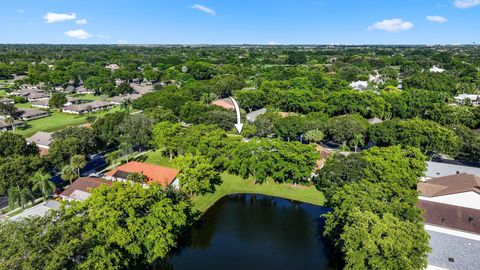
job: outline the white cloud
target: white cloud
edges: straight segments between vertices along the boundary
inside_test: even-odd
[[[96,34],[97,38],[104,39],[108,39],[111,37],[107,35],[97,34],[97,36]]]
[[[198,4],[196,4],[190,7],[190,8],[198,10],[213,16],[217,14],[216,13],[214,9]]]
[[[409,30],[414,27],[414,24],[408,21],[404,21],[401,19],[396,18],[394,19],[386,19],[382,21],[377,22],[370,26],[368,28],[369,31],[378,30],[383,30],[389,32],[396,32]]]
[[[480,0],[454,0],[454,4],[457,8],[464,9],[471,8],[480,5]]]
[[[448,22],[448,19],[444,17],[440,16],[426,16],[426,20],[430,22],[439,23],[443,23]]]
[[[43,18],[45,19],[46,23],[53,23],[66,21],[71,20],[75,20],[76,18],[76,13],[70,12],[72,13],[56,13],[48,12]]]
[[[275,41],[270,41],[272,42],[267,43],[267,45],[279,45],[279,43]]]
[[[83,25],[87,24],[88,21],[85,19],[80,19],[75,21],[77,25]]]
[[[128,41],[126,40],[118,40],[117,43],[120,44],[128,44]]]
[[[27,13],[22,9],[19,9],[18,8],[17,13],[23,14]]]
[[[87,39],[93,36],[84,30],[80,29],[77,30],[72,30],[65,32],[65,35],[71,38],[80,39]]]

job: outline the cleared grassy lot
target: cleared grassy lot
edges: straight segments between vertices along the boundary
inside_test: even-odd
[[[226,195],[243,193],[260,194],[288,199],[322,206],[326,202],[323,193],[319,191],[313,186],[303,186],[299,185],[295,186],[291,184],[280,184],[270,181],[261,185],[259,184],[254,184],[252,179],[245,180],[240,177],[226,173],[221,174],[223,183],[218,187],[214,193],[193,197],[193,201],[195,206],[199,211],[204,212],[208,210],[214,203]],[[144,161],[148,163],[175,168],[175,162],[170,162],[168,158],[162,156],[160,151],[158,151],[149,153]]]
[[[28,121],[28,125],[26,129],[19,129],[14,132],[21,135],[25,137],[29,137],[39,131],[52,132],[71,126],[77,126],[82,124],[87,123],[86,116],[92,115],[99,116],[104,115],[110,112],[114,112],[120,110],[120,108],[116,107],[108,111],[102,111],[97,113],[84,115],[77,115],[67,114],[55,111],[52,111],[50,116],[34,120]]]

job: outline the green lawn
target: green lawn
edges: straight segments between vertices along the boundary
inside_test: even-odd
[[[199,211],[204,212],[209,208],[217,201],[226,195],[243,193],[260,194],[284,198],[317,205],[323,205],[325,201],[324,194],[312,186],[303,186],[299,185],[295,186],[291,184],[280,184],[270,181],[261,185],[253,183],[253,180],[245,180],[240,177],[231,174],[223,173],[222,176],[223,183],[216,188],[216,192],[200,196],[197,196],[193,198],[194,205]],[[149,153],[144,161],[145,162],[158,165],[175,168],[174,162],[170,162],[168,158],[161,155],[161,151],[158,151]]]
[[[18,108],[22,108],[27,109],[29,108],[36,109],[38,108],[32,108],[31,106],[31,102],[28,102],[24,103],[15,103],[15,106]]]
[[[313,186],[294,186],[291,184],[279,184],[272,181],[262,184],[254,184],[252,180],[245,180],[240,177],[231,174],[223,173],[222,176],[223,183],[217,187],[214,193],[194,197],[193,200],[195,208],[202,212],[204,212],[210,208],[218,200],[227,195],[244,193],[255,194],[259,194],[283,198],[322,206],[325,202],[324,195]]]
[[[175,162],[171,161],[170,161],[168,157],[163,156],[160,150],[157,150],[157,151],[149,153],[150,154],[146,155],[146,159],[140,159],[140,161],[156,165],[165,166],[163,167],[177,168]]]
[[[6,94],[6,91],[4,90],[0,90],[0,98],[8,96]]]
[[[19,129],[14,132],[21,135],[25,137],[29,137],[39,131],[49,132],[53,132],[70,126],[77,126],[86,123],[86,116],[93,115],[100,116],[110,112],[114,112],[120,110],[120,108],[116,107],[108,111],[102,111],[97,113],[85,115],[77,115],[69,114],[53,111],[50,116],[30,121],[28,121],[28,127],[25,129]]]

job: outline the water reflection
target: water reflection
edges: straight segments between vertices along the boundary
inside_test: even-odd
[[[156,265],[155,269],[163,270],[168,269],[311,269],[331,269],[327,255],[331,253],[322,236],[323,221],[318,217],[328,210],[324,208],[261,195],[241,195],[227,196],[215,204],[201,219],[192,231],[187,243],[161,265]]]

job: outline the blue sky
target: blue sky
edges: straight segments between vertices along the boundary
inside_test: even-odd
[[[480,43],[480,0],[2,0],[2,7],[0,13],[0,43],[85,43],[178,44],[470,44],[474,42]]]

